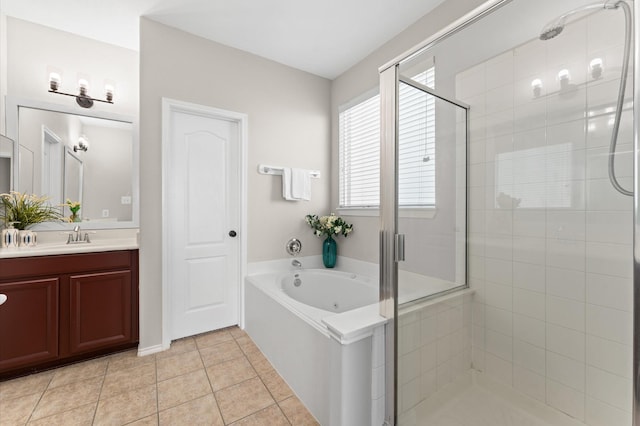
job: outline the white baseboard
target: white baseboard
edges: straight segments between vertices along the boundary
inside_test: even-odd
[[[165,350],[169,348],[164,348],[163,345],[159,344],[160,345],[156,345],[144,348],[138,348],[138,356],[140,357],[164,351]]]

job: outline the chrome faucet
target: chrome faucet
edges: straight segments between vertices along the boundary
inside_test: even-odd
[[[69,233],[68,237],[67,244],[79,243],[83,242],[90,243],[89,235],[85,231],[84,238],[82,238],[82,234],[80,231],[80,227],[81,226],[77,225],[73,228],[73,233]]]
[[[299,260],[295,259],[293,259],[291,263],[292,265],[293,266],[297,268],[302,269],[302,264]]]

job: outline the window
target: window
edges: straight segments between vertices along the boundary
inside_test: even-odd
[[[380,104],[379,93],[345,106],[339,113],[339,159],[340,163],[339,190],[339,208],[378,208],[380,199],[379,189],[380,161]],[[422,208],[435,206],[435,101],[433,96],[401,83],[400,90],[399,121],[399,204],[401,208]],[[414,80],[429,87],[434,87],[435,71],[433,67],[413,77]]]

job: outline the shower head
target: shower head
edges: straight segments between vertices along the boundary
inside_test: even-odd
[[[539,37],[539,39],[545,41],[553,38],[557,36],[563,31],[564,27],[564,22],[562,25],[558,25],[546,27],[544,28]]]
[[[563,14],[547,24],[542,30],[539,36],[539,39],[544,41],[549,40],[559,35],[563,30],[569,17],[577,13],[587,11],[593,9],[614,9],[619,7],[619,2],[624,0],[614,1],[610,1],[608,0],[602,3],[596,3],[582,6],[567,12]]]

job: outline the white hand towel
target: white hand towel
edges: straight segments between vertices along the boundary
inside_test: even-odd
[[[310,200],[311,194],[311,178],[309,170],[293,168],[291,171],[291,194],[294,199],[301,200]]]
[[[291,168],[283,167],[282,178],[282,195],[285,200],[295,200],[292,195],[291,189],[292,187],[292,172]]]

